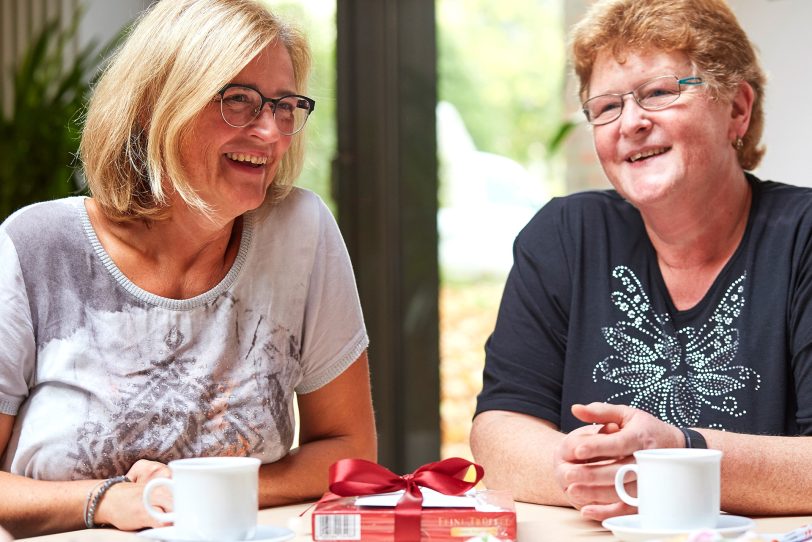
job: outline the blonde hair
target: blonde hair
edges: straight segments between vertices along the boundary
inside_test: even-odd
[[[80,147],[80,156],[91,193],[107,214],[116,220],[165,218],[168,213],[167,190],[174,191],[189,205],[208,215],[210,208],[196,193],[180,161],[181,143],[189,134],[192,121],[224,85],[234,78],[252,59],[270,44],[277,42],[285,46],[292,60],[297,93],[305,94],[311,59],[308,43],[300,32],[283,22],[254,0],[161,0],[142,15],[99,79],[89,104]],[[303,142],[301,133],[292,139],[289,149],[283,158],[266,197],[266,204],[278,202],[288,194],[303,165]]]
[[[743,80],[756,92],[748,131],[743,137],[743,145],[736,151],[742,169],[752,170],[759,164],[765,149],[759,146],[764,126],[763,104],[765,77],[753,46],[725,0],[599,0],[592,5],[583,19],[573,27],[571,34],[571,50],[575,72],[580,84],[579,95],[582,102],[588,97],[588,86],[596,58],[600,52],[609,51],[619,62],[623,62],[625,53],[652,49],[666,52],[679,51],[686,54],[695,70],[694,75],[702,76],[713,98],[732,97]]]

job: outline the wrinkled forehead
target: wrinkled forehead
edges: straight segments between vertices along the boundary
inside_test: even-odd
[[[588,80],[585,85],[583,95],[587,97],[599,94],[627,92],[646,81],[664,75],[674,75],[678,77],[684,77],[692,74],[692,65],[687,55],[681,51],[666,51],[654,48],[642,49],[634,49],[630,48],[620,49],[606,47],[596,54]]]

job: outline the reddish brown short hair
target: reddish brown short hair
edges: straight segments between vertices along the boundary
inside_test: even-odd
[[[629,51],[679,51],[685,53],[694,67],[696,75],[701,76],[715,98],[725,98],[733,95],[742,81],[748,82],[756,94],[748,130],[743,139],[743,146],[737,152],[740,165],[746,170],[752,170],[759,164],[765,150],[760,144],[764,123],[763,105],[765,78],[754,47],[725,0],[599,0],[592,5],[583,19],[572,28],[570,45],[575,74],[580,82],[579,95],[583,102],[588,95],[588,86],[597,56],[601,51],[610,51],[620,62]]]

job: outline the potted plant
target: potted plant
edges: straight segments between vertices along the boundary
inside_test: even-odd
[[[117,42],[117,37],[103,48],[92,42],[71,56],[68,52],[72,49],[82,11],[76,10],[68,25],[64,27],[58,19],[47,22],[12,70],[13,92],[12,108],[0,113],[0,221],[17,209],[30,203],[81,193],[84,189],[76,166],[82,111],[88,96],[92,79],[100,62]],[[0,87],[0,104],[5,103]]]

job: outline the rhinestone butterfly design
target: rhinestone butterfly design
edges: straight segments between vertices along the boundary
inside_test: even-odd
[[[593,371],[593,381],[603,380],[622,386],[623,390],[609,397],[606,402],[621,402],[648,412],[673,425],[687,427],[699,425],[702,411],[709,408],[736,418],[748,413],[740,406],[734,392],[749,386],[759,390],[761,378],[752,368],[733,364],[739,345],[739,332],[736,326],[738,318],[745,303],[744,292],[745,272],[729,286],[708,321],[699,328],[688,326],[677,329],[668,314],[656,314],[648,297],[636,275],[626,266],[617,266],[611,274],[620,287],[611,293],[612,302],[625,317],[612,326],[602,328],[603,337],[615,352],[596,365]],[[724,429],[721,423],[705,426]]]

